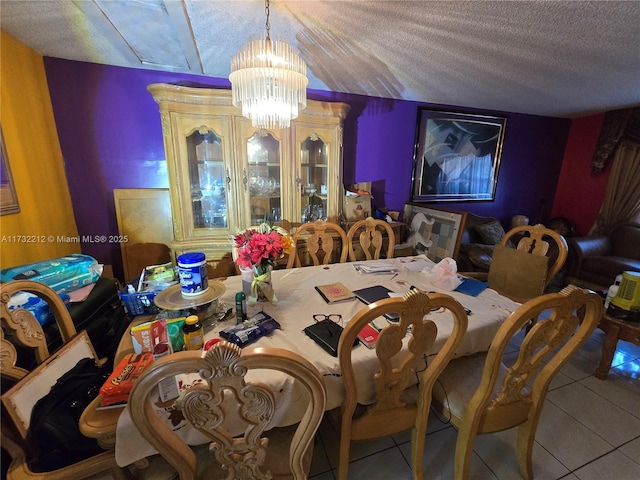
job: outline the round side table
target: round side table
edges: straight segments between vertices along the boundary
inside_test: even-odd
[[[640,347],[640,322],[633,322],[617,319],[610,316],[604,313],[600,321],[598,327],[607,334],[603,343],[601,360],[595,375],[598,379],[606,380],[609,372],[618,341],[622,340],[630,342]]]

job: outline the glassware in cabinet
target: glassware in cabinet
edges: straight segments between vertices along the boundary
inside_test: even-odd
[[[194,228],[228,228],[226,191],[226,169],[224,161],[221,137],[210,129],[205,131],[195,131],[190,135],[186,137],[188,167]]]
[[[265,221],[280,222],[282,209],[281,192],[282,171],[281,165],[280,143],[269,131],[261,130],[254,133],[246,142],[249,177],[249,187],[251,224],[256,225]]]

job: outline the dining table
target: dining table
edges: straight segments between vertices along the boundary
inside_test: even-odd
[[[276,270],[272,271],[272,285],[278,302],[261,301],[247,307],[248,318],[263,312],[276,319],[280,327],[246,347],[276,347],[296,352],[313,364],[323,377],[327,394],[326,411],[340,406],[345,395],[338,359],[323,349],[304,333],[304,328],[315,323],[314,315],[330,315],[344,326],[365,304],[358,300],[328,304],[316,290],[316,286],[340,282],[352,291],[371,286],[382,285],[392,291],[391,296],[402,296],[412,288],[452,295],[469,313],[468,329],[455,355],[462,356],[486,351],[500,326],[519,304],[489,288],[473,295],[439,286],[430,273],[436,264],[423,255],[389,259],[342,263]],[[304,394],[296,389],[295,382],[281,373],[260,371],[247,373],[246,381],[259,380],[268,384],[275,392],[276,410],[270,426],[287,426],[299,421],[304,410]],[[118,409],[115,433],[116,462],[122,467],[158,453],[141,435],[130,418],[128,407]],[[379,367],[374,350],[361,343],[353,348],[352,357],[358,383],[359,403],[370,404],[375,401],[373,377]],[[206,437],[177,416],[173,407],[159,406],[156,411],[188,443],[194,445],[206,443]],[[438,332],[433,348],[425,357],[425,361],[443,345],[451,332],[453,324],[450,311],[434,311],[427,316],[437,324]],[[223,311],[235,306],[235,295],[242,290],[241,275],[216,280],[224,285],[224,292],[217,300],[217,308]],[[205,323],[205,341],[219,337],[220,331],[236,324],[236,315],[228,315],[224,321]],[[120,357],[132,351],[130,340],[124,338],[117,353]],[[363,265],[382,267],[382,272],[364,273]],[[382,327],[387,320],[382,318],[375,323]],[[404,340],[405,350],[410,336],[410,331]],[[401,362],[402,350],[396,359]],[[101,412],[91,412],[93,417]],[[87,408],[96,408],[94,403]],[[116,413],[105,413],[114,417]]]

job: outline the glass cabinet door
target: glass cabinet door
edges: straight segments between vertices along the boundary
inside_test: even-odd
[[[269,132],[262,130],[253,134],[247,141],[246,146],[247,150],[250,215],[251,225],[257,225],[268,220],[275,223],[281,222],[282,218],[281,187],[281,161],[280,142]]]
[[[190,187],[193,222],[195,229],[205,228],[210,229],[228,228],[226,184],[226,175],[221,137],[211,130],[201,129],[186,137],[188,160],[188,168]]]
[[[327,206],[329,175],[328,165],[329,161],[327,145],[318,135],[312,134],[300,143],[300,176],[302,201],[301,204],[302,208],[301,219],[302,223],[318,220],[318,219],[327,220],[328,213]]]

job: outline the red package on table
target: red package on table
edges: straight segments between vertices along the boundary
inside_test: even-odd
[[[138,354],[130,354],[124,357],[118,365],[114,369],[112,373],[100,389],[101,401],[102,406],[107,406],[128,401],[129,395],[135,383],[145,368],[153,362],[153,354],[149,352]]]

